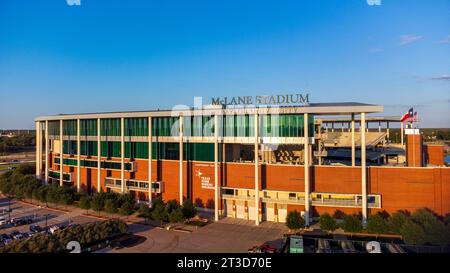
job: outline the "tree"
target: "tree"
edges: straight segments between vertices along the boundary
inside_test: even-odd
[[[367,220],[367,231],[370,233],[380,234],[387,233],[389,230],[388,225],[385,219],[379,214],[374,214],[376,215],[370,215]]]
[[[139,208],[138,211],[138,217],[143,218],[144,218],[144,223],[148,222],[147,221],[151,216],[151,210],[147,204],[141,203]]]
[[[402,211],[399,211],[392,214],[388,221],[388,225],[391,232],[398,234],[400,234],[403,226],[408,220],[408,216]]]
[[[363,228],[362,225],[361,221],[358,216],[354,215],[345,215],[343,218],[343,222],[341,227],[342,227],[345,232],[361,232]]]
[[[169,222],[173,223],[182,222],[184,220],[183,213],[182,209],[180,207],[176,207],[178,208],[173,209],[169,215]]]
[[[286,225],[289,229],[294,230],[295,230],[306,227],[305,226],[305,221],[301,215],[301,213],[296,210],[289,212],[286,218]]]
[[[174,199],[167,201],[166,208],[169,215],[171,212],[179,207],[179,204],[177,200]]]
[[[187,199],[186,198],[183,202],[182,211],[184,218],[187,219],[193,218],[196,214],[197,213],[194,205],[192,201],[193,200]]]
[[[151,215],[154,220],[159,220],[160,222],[161,227],[164,220],[165,221],[167,218],[167,211],[163,203],[156,203],[153,208]]]
[[[105,202],[104,208],[106,212],[111,214],[112,217],[112,214],[117,213],[118,210],[118,206],[116,201],[112,199],[107,199]]]
[[[92,198],[91,203],[91,207],[93,210],[98,212],[100,216],[100,211],[102,211],[104,207],[104,199],[102,193],[95,193]]]
[[[123,202],[119,209],[119,213],[123,215],[129,215],[133,213],[133,210],[132,205],[128,202]]]
[[[329,214],[325,212],[319,218],[319,222],[321,229],[330,232],[332,232],[338,228],[337,223],[335,219]]]
[[[89,196],[85,195],[81,197],[79,203],[79,207],[83,209],[86,209],[86,214],[88,214],[88,211],[91,207],[91,198]]]

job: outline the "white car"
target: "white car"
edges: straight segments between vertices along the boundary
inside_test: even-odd
[[[0,226],[6,225],[8,222],[6,218],[2,217],[0,217]]]
[[[60,227],[56,225],[51,227],[50,228],[49,230],[50,232],[52,234],[58,230],[60,229]]]

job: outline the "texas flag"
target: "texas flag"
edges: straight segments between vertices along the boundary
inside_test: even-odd
[[[417,111],[416,113],[415,111],[413,116],[408,118],[406,121],[411,122],[417,122],[418,120]]]
[[[401,119],[401,122],[404,122],[408,120],[413,118],[414,117],[413,108],[410,108],[407,113],[404,114]]]

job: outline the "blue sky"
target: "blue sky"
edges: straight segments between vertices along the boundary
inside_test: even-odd
[[[385,105],[385,114],[401,115],[414,105],[422,121],[421,127],[450,127],[450,1],[436,0],[382,0],[379,6],[368,5],[366,0],[286,1],[243,0],[119,1],[81,0],[81,6],[69,6],[65,0],[31,1],[0,0],[0,128],[33,128],[35,116],[69,113],[170,108],[177,104],[193,105],[193,96],[203,96],[208,103],[212,96],[226,96],[309,92],[311,102],[333,102],[354,101]]]

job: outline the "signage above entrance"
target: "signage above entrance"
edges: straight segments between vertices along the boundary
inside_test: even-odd
[[[212,104],[215,105],[233,106],[236,105],[309,105],[309,94],[288,94],[286,95],[266,95],[248,96],[226,97],[222,97],[212,98]]]

